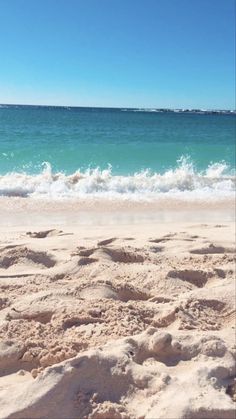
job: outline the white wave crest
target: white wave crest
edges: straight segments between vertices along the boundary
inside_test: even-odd
[[[228,168],[225,163],[216,163],[209,165],[205,171],[198,172],[187,158],[181,158],[176,168],[168,170],[163,173],[154,173],[149,170],[145,170],[131,175],[113,175],[111,165],[105,171],[99,168],[93,169],[88,169],[84,171],[79,170],[70,175],[59,172],[54,174],[49,163],[45,163],[41,173],[32,175],[26,173],[14,172],[0,176],[0,195],[6,196],[38,197],[55,199],[62,198],[91,198],[96,197],[116,199],[147,200],[154,200],[163,197],[173,197],[187,199],[216,199],[233,198],[235,193],[235,177],[231,174],[227,174]]]

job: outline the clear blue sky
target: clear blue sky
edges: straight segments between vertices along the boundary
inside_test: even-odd
[[[235,108],[234,87],[235,58],[234,54],[235,0],[0,0],[0,103],[21,103],[89,106],[174,107]]]

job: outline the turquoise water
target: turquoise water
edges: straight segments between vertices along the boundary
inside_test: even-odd
[[[72,181],[77,184],[78,176],[92,180],[96,176],[109,176],[110,183],[116,181],[115,192],[119,192],[119,181],[121,181],[120,193],[123,193],[123,184],[138,174],[149,181],[148,185],[143,185],[141,192],[146,190],[157,193],[177,189],[184,190],[194,190],[195,186],[176,185],[176,189],[172,184],[163,191],[160,182],[160,177],[165,177],[172,170],[174,177],[176,169],[193,176],[205,176],[216,177],[229,180],[235,165],[235,139],[236,119],[235,115],[220,115],[123,111],[119,109],[73,108],[11,106],[1,106],[0,114],[0,193],[10,194],[11,184],[13,189],[13,174],[20,185],[20,179],[31,183],[39,180],[39,175],[47,173],[47,178],[63,173],[64,185],[69,180],[68,176],[77,174],[77,178]],[[31,184],[26,196],[36,191]],[[101,192],[96,184],[93,192]],[[231,190],[233,186],[225,185],[224,189]],[[83,193],[91,193],[92,189],[88,192],[83,187]],[[53,185],[58,179],[52,179]],[[159,186],[157,187],[157,176],[159,180]],[[107,179],[101,181],[106,183]]]

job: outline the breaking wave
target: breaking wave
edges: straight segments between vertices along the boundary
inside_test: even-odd
[[[218,200],[228,198],[234,198],[235,190],[235,176],[230,173],[228,166],[223,162],[210,164],[205,171],[197,171],[190,160],[182,157],[178,162],[176,168],[167,170],[163,173],[151,172],[150,170],[146,170],[130,175],[113,175],[111,166],[104,170],[99,168],[83,170],[78,170],[70,175],[61,172],[53,173],[52,169],[50,164],[45,162],[41,172],[35,175],[19,172],[13,172],[0,176],[0,196],[14,196],[27,197],[56,199],[67,198],[105,198],[114,199],[147,200],[147,201],[159,199],[163,197],[194,200],[201,199],[214,199]]]

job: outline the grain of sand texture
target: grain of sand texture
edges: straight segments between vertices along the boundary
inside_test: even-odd
[[[32,418],[67,419],[74,418],[103,419],[181,419],[235,419],[235,256],[233,223],[163,223],[132,225],[66,225],[51,226],[46,221],[44,226],[18,227],[1,226],[0,247],[0,418]]]

